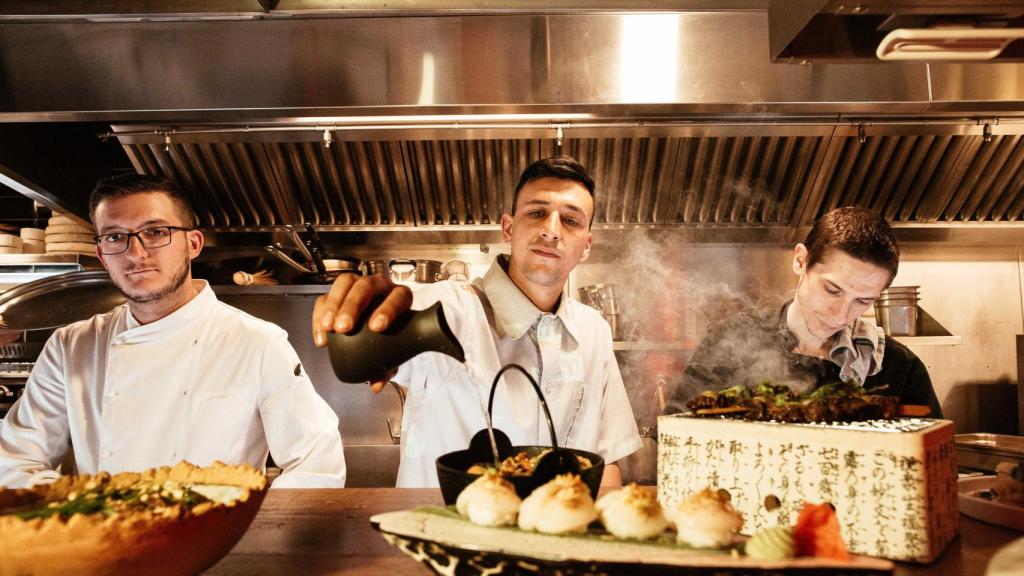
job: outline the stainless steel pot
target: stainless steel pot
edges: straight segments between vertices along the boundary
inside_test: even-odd
[[[398,282],[433,283],[440,279],[442,263],[434,260],[418,259],[393,259],[389,261],[388,266],[392,280]]]
[[[396,282],[410,282],[414,281],[416,270],[416,261],[411,259],[391,259],[388,263],[388,267],[391,279]]]
[[[366,276],[381,274],[386,275],[390,275],[389,260],[383,259],[377,259],[373,260],[365,260],[363,263],[364,272]]]
[[[433,283],[437,281],[441,278],[441,274],[442,262],[433,260],[417,259],[415,263],[414,281],[418,283]]]
[[[386,260],[377,259],[363,261],[366,275],[382,274],[387,275],[396,282],[433,283],[442,278],[442,263],[438,261],[421,259],[395,259]]]
[[[894,336],[916,336],[918,329],[918,319],[919,315],[918,300],[918,286],[907,286],[905,287],[891,287],[883,291],[874,304],[877,324],[888,334]]]

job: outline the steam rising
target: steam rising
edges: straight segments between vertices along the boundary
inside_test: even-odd
[[[709,324],[756,307],[782,303],[793,278],[785,267],[787,252],[778,247],[768,247],[767,258],[737,253],[748,248],[727,245],[686,243],[675,230],[624,233],[625,242],[607,241],[598,246],[601,262],[589,267],[587,276],[579,275],[577,286],[602,282],[616,284],[621,340],[631,342],[685,342],[695,346]],[[661,383],[665,399],[670,400],[680,384],[690,352],[676,349],[634,350],[618,354],[620,368],[640,429],[650,425],[660,412],[656,388]],[[741,378],[757,382],[786,371],[786,355],[759,353],[753,362],[741,367]],[[715,355],[725,361],[736,357],[739,351],[757,350],[759,342],[748,341],[755,337],[742,332],[714,349]]]

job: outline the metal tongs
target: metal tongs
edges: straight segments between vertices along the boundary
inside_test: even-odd
[[[324,247],[313,225],[307,222],[305,226],[311,235],[311,239],[303,241],[297,229],[291,225],[285,225],[285,231],[298,251],[304,259],[304,263],[297,262],[291,255],[292,250],[278,242],[264,248],[265,250],[296,270],[302,273],[316,275],[320,281],[326,282],[328,277],[323,258]]]

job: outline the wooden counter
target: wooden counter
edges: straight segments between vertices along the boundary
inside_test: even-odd
[[[231,553],[207,573],[214,575],[223,575],[340,573],[356,575],[378,575],[387,574],[424,575],[433,574],[427,568],[407,557],[391,546],[370,526],[369,518],[377,513],[407,509],[423,504],[442,504],[440,492],[435,489],[350,488],[325,490],[271,490],[248,532]],[[988,560],[997,549],[1024,534],[986,524],[961,516],[961,534],[934,564],[926,566],[899,563],[896,575],[967,576],[983,576]]]

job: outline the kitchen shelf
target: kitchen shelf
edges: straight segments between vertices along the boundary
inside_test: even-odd
[[[958,335],[954,335],[925,310],[919,307],[918,334],[914,336],[890,336],[894,339],[907,346],[953,346],[962,344],[962,338]]]
[[[961,336],[953,335],[943,335],[941,336],[892,336],[892,338],[907,346],[922,346],[926,345],[941,346],[962,345],[962,340]]]
[[[281,285],[256,285],[242,286],[231,284],[224,284],[222,285],[210,285],[215,294],[234,295],[319,295],[329,293],[332,284],[303,284]]]
[[[668,350],[687,351],[695,349],[697,345],[697,341],[615,341],[613,344],[613,350],[620,351],[655,351]]]

